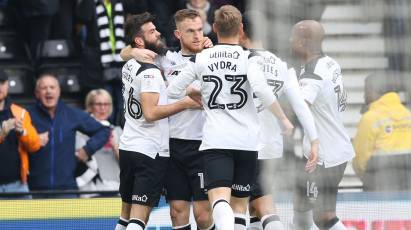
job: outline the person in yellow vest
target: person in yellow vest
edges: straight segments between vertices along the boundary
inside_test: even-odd
[[[367,77],[365,81],[365,92],[364,96],[366,105],[368,105],[368,110],[363,115],[358,126],[357,134],[354,139],[354,147],[356,152],[356,156],[353,161],[353,166],[356,173],[362,180],[364,190],[405,190],[411,188],[411,171],[411,112],[401,102],[399,94],[396,92],[396,88],[393,77],[382,73],[376,73]]]
[[[26,192],[28,192],[27,177],[29,170],[28,152],[36,152],[41,146],[41,140],[35,128],[33,127],[29,113],[21,107],[11,102],[8,96],[8,75],[2,70],[0,70],[0,122],[1,126],[0,137],[0,193]],[[45,137],[44,142],[47,142],[47,137]],[[0,198],[4,198],[4,196],[0,196]]]

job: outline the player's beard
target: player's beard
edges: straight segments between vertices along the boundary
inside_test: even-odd
[[[193,45],[186,44],[184,41],[181,41],[181,46],[184,46],[185,49],[189,51],[189,52],[194,54],[197,53],[201,52],[203,48],[204,47],[197,47]]]
[[[145,48],[150,50],[158,54],[159,55],[165,55],[167,51],[167,49],[165,45],[162,41],[163,40],[159,39],[155,42],[150,42],[146,40],[143,38],[145,46]]]

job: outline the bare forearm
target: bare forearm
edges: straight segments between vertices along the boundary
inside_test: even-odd
[[[127,61],[133,58],[132,54],[132,50],[131,46],[126,46],[126,47],[122,49],[120,53],[120,57],[125,61]]]
[[[287,119],[287,118],[278,101],[276,100],[269,106],[268,107],[269,111],[279,120],[281,121],[282,120]]]
[[[186,109],[186,104],[181,100],[174,103],[166,105],[159,105],[155,106],[150,110],[145,112],[143,111],[144,116],[147,121],[151,122],[159,120],[170,116],[180,112]]]

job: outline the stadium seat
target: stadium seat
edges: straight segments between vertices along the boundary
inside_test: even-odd
[[[10,84],[9,93],[12,95],[33,95],[33,69],[31,59],[29,53],[28,46],[20,39],[14,36],[0,36],[0,68],[4,70],[8,74],[9,78],[9,86]]]
[[[62,93],[70,94],[71,93],[76,93],[80,92],[81,88],[79,83],[79,79],[80,69],[81,68],[67,67],[61,66],[63,67],[55,67],[41,68],[41,72],[44,73],[52,73],[56,75],[59,81],[61,88]]]
[[[73,43],[68,40],[48,40],[41,44],[40,45],[38,52],[38,58],[43,59],[51,59],[55,58],[66,59],[70,59],[77,58],[78,54],[74,48],[74,47]]]
[[[79,79],[81,67],[80,59],[79,58],[79,54],[76,50],[72,42],[68,40],[48,40],[39,46],[36,59],[36,64],[38,72],[41,73],[47,72],[55,74],[59,80],[61,88],[63,94],[74,94],[80,92],[81,88],[79,83]]]
[[[4,70],[8,76],[9,80],[9,94],[14,95],[33,95],[34,83],[31,70],[25,68],[9,67],[5,67]]]
[[[15,36],[0,36],[0,62],[4,64],[6,63],[11,64],[24,64],[31,65],[31,58],[29,52],[28,46],[22,40]]]

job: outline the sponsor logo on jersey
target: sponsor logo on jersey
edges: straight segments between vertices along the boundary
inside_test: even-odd
[[[174,70],[170,70],[167,74],[167,76],[171,77],[172,76],[176,76],[182,71]]]
[[[135,201],[146,203],[148,199],[149,198],[145,195],[141,196],[137,195],[132,195],[132,200]]]
[[[233,52],[222,51],[218,52],[215,52],[211,54],[210,53],[210,58],[229,58],[238,59],[240,54],[237,51]]]
[[[233,190],[245,192],[249,192],[250,190],[250,184],[247,184],[246,186],[235,184],[233,184],[232,187]]]
[[[149,79],[153,79],[154,77],[154,75],[144,75],[143,78]]]

